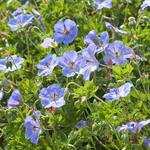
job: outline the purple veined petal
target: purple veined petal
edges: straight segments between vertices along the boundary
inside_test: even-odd
[[[35,122],[32,117],[33,116],[27,116],[25,120],[24,126],[25,124],[26,127],[30,127],[31,123],[31,121],[33,125],[34,123],[33,122]]]
[[[143,141],[143,144],[148,148],[150,148],[150,138],[145,137]]]
[[[0,93],[0,101],[1,101],[4,95],[4,91],[3,88],[1,88]]]
[[[25,0],[23,0],[23,5],[25,5],[25,6],[29,5],[29,1]]]
[[[8,81],[5,77],[4,82],[4,86],[5,88],[8,84]]]
[[[65,35],[59,32],[55,32],[54,35],[54,40],[58,43],[62,43],[64,39]]]
[[[109,42],[109,36],[107,31],[103,31],[105,32],[102,32],[99,39],[101,43],[106,44],[110,43]]]
[[[83,50],[80,60],[79,67],[79,74],[82,74],[84,78],[84,80],[88,80],[90,79],[90,75],[91,73],[99,68],[99,63],[95,56],[95,54],[97,51],[96,47],[92,44],[90,44],[87,48]]]
[[[16,10],[12,13],[12,17],[13,15],[14,17],[23,12],[23,11],[22,7],[18,7],[20,8],[16,8],[18,9]]]
[[[112,30],[113,28],[113,27],[109,22],[105,22],[105,24],[106,28]]]
[[[64,28],[64,23],[61,19],[61,21],[58,21],[54,26],[54,30],[59,33],[62,33],[63,34],[65,29]]]
[[[29,1],[27,0],[22,0],[23,7],[24,6],[25,6],[29,5]]]
[[[72,63],[75,62],[78,56],[77,52],[72,50],[72,51],[65,52],[63,57],[60,57],[59,64],[61,67],[63,66],[67,67],[65,66],[71,65],[68,63]]]
[[[143,10],[148,7],[150,7],[150,0],[145,0],[141,5],[141,9]]]
[[[94,43],[93,40],[97,38],[98,39],[97,35],[95,30],[91,30],[85,38],[84,41],[85,44],[90,45],[88,44],[93,44]]]
[[[8,101],[8,105],[7,103],[8,107],[9,108],[13,108],[18,106],[21,100],[21,95],[18,89],[15,89],[12,93]]]
[[[120,98],[119,92],[119,88],[113,88],[108,91],[110,92],[106,94],[105,93],[104,98],[108,99],[112,100],[110,101],[116,100]],[[109,99],[109,97],[110,97],[110,98]]]
[[[44,107],[46,108],[55,107],[53,108],[58,108],[63,106],[64,104],[65,106],[65,102],[63,97],[60,98],[60,99],[56,101],[52,101],[47,105]]]
[[[133,132],[134,129],[137,124],[136,122],[130,121],[131,122],[127,122],[126,124],[128,127],[128,131]]]
[[[112,0],[94,0],[94,5],[96,9],[108,8],[112,8]]]
[[[107,46],[109,42],[109,37],[107,32],[106,31],[101,33],[100,37],[98,37],[95,31],[96,30],[91,30],[93,31],[90,31],[86,37],[85,36],[84,43],[88,45],[92,45],[96,47],[96,51],[99,53],[103,51],[104,51]]]
[[[6,60],[4,59],[0,59],[0,72],[4,72],[6,69]]]
[[[67,20],[64,20],[64,26],[65,28],[68,32],[74,28],[76,28],[77,31],[76,23],[73,21],[69,19],[65,19]]]
[[[149,124],[150,124],[150,119],[144,121],[142,121],[136,124],[132,131],[132,132],[136,133],[134,132],[140,132],[143,127]]]
[[[103,5],[107,8],[112,8],[112,0],[105,0]]]
[[[49,105],[49,101],[46,97],[46,99],[40,96],[38,97],[42,98],[41,101],[41,103],[44,108],[48,108],[52,106]]]
[[[85,72],[80,71],[81,74],[83,74],[83,78],[85,81],[89,81],[90,79],[91,72],[88,70],[83,71]]]
[[[28,139],[30,139],[34,133],[33,128],[33,126],[30,122],[26,122],[25,126],[26,126],[25,132],[27,140]]]
[[[49,38],[45,38],[42,44],[40,45],[44,48],[55,48],[53,47],[57,46],[57,44],[54,40],[54,39]]]
[[[84,79],[84,80],[88,81],[90,78],[91,73],[95,71],[98,67],[97,65],[91,64],[92,65],[85,64],[82,69],[82,66],[79,71],[79,74],[82,74]]]
[[[116,129],[116,131],[120,132],[125,131],[129,131],[133,132],[133,130],[137,124],[136,122],[126,122],[128,123],[121,125],[123,126],[118,126]]]
[[[29,14],[25,14],[27,15],[23,15],[22,18],[22,27],[24,27],[29,24],[32,24],[33,16]]]
[[[103,52],[103,50],[104,52],[109,43],[109,36],[107,31],[103,31],[105,32],[102,32],[99,38],[99,41],[100,45],[99,43],[100,47],[98,50],[99,53]]]
[[[37,144],[39,139],[39,136],[42,132],[43,131],[39,128],[37,129],[36,130],[32,135],[30,139],[30,140],[33,144]]]
[[[83,120],[80,120],[75,126],[76,129],[81,129],[79,128],[83,127],[87,125],[87,121]]]
[[[107,102],[110,102],[120,99],[120,97],[117,91],[116,93],[115,91],[113,92],[110,91],[110,93],[107,93],[103,95],[103,98],[105,98]],[[116,90],[118,89],[113,89]]]
[[[118,126],[116,129],[117,132],[126,131],[128,130],[128,126],[126,125],[121,125],[123,126]]]
[[[125,97],[130,93],[131,89],[132,86],[133,88],[133,84],[129,83],[126,83],[119,88],[119,93],[120,97]]]
[[[69,78],[70,77],[74,76],[76,73],[74,70],[70,70],[70,69],[63,68],[62,71],[63,75]]]
[[[64,36],[63,41],[64,44],[72,43],[77,35],[78,31],[77,33],[77,28],[72,28],[68,34]]]

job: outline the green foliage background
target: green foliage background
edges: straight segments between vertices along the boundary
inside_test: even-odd
[[[0,73],[0,86],[2,87],[4,80],[8,79],[8,84],[5,88],[5,96],[0,103],[0,145],[1,149],[12,150],[18,149],[57,150],[90,150],[88,149],[107,150],[113,149],[120,150],[134,150],[147,149],[141,144],[144,136],[150,137],[150,128],[144,127],[138,138],[126,132],[120,134],[115,131],[116,127],[128,121],[139,121],[150,118],[150,81],[149,77],[150,69],[150,40],[149,36],[150,30],[150,7],[143,11],[139,10],[142,0],[113,0],[113,5],[112,9],[95,10],[92,0],[30,0],[29,6],[24,6],[25,13],[31,13],[32,7],[41,13],[43,22],[47,29],[43,32],[40,24],[37,20],[34,25],[27,29],[15,32],[11,32],[8,26],[9,19],[12,18],[11,13],[23,4],[18,0],[0,0],[0,58],[15,54],[26,59],[23,68],[12,73]],[[104,70],[92,73],[92,80],[88,82],[83,81],[82,77],[67,78],[63,77],[59,68],[55,69],[53,73],[50,77],[44,78],[37,76],[37,65],[41,59],[45,57],[49,53],[56,53],[58,57],[68,50],[75,50],[79,52],[87,46],[84,43],[84,38],[93,28],[98,34],[107,30],[104,24],[105,20],[111,23],[115,26],[122,26],[123,30],[127,31],[128,35],[121,35],[108,30],[111,42],[118,40],[123,41],[125,45],[134,48],[134,51],[147,59],[147,62],[131,61],[126,66],[113,66],[112,68],[105,66]],[[78,27],[78,36],[72,44],[67,45],[59,44],[57,48],[53,49],[45,49],[40,46],[44,38],[49,37],[53,37],[54,25],[58,20],[64,18],[69,18],[75,21]],[[40,89],[56,82],[63,87],[68,87],[68,91],[65,97],[66,103],[64,107],[58,109],[56,113],[52,114],[46,109],[42,108],[38,95]],[[43,132],[40,137],[39,143],[36,145],[31,144],[25,137],[24,121],[26,116],[30,115],[32,111],[37,109],[42,111],[42,115],[41,119],[43,128]],[[134,84],[132,91],[127,97],[115,102],[107,103],[100,98],[107,92],[109,88],[118,87],[127,81]],[[7,109],[7,101],[12,91],[17,86],[22,96],[22,100],[20,106],[15,109]],[[75,124],[81,119],[87,120],[88,125],[78,130],[75,130]],[[101,64],[103,64],[102,55],[97,55]],[[111,75],[107,80],[105,76],[109,71]]]

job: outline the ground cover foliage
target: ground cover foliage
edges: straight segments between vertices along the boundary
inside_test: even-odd
[[[79,0],[31,0],[27,1],[9,0],[0,0],[0,149],[10,149],[65,150],[142,150],[150,148],[150,131],[149,127],[150,119],[150,79],[149,75],[150,71],[150,40],[149,36],[150,30],[150,1],[136,0]]]

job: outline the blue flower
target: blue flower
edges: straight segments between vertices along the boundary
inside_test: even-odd
[[[15,89],[12,93],[9,99],[7,104],[8,106],[8,108],[13,108],[18,106],[20,102],[21,98],[21,95],[18,89]]]
[[[96,9],[101,9],[105,7],[106,8],[112,8],[112,0],[94,0],[94,5]]]
[[[41,112],[39,111],[34,111],[32,115],[27,117],[25,120],[24,127],[25,125],[25,130],[26,138],[29,139],[30,139],[30,140],[33,144],[37,144],[38,142],[39,136],[42,132],[42,129],[41,124],[39,118],[40,120]]]
[[[14,17],[23,12],[23,11],[22,7],[18,7],[20,8],[16,8],[18,9],[16,10],[12,13],[12,17],[13,15]]]
[[[100,37],[98,37],[95,31],[96,30],[92,30],[92,32],[91,30],[85,38],[84,41],[87,45],[94,44],[97,46],[97,50],[98,52],[102,52],[107,46],[109,42],[109,37],[107,32],[106,31],[101,33]]]
[[[137,123],[135,122],[126,122],[128,123],[121,125],[123,126],[118,126],[116,129],[116,131],[120,132],[123,131],[132,131],[135,126]]]
[[[119,132],[124,131],[131,131],[133,133],[137,133],[138,132],[139,133],[143,127],[149,124],[150,124],[150,119],[146,120],[136,123],[137,122],[128,122],[125,124],[121,126],[119,126],[115,129]]]
[[[32,23],[33,16],[29,14],[22,14],[15,16],[15,17],[10,19],[8,25],[10,27],[11,31],[15,31],[20,28],[23,28],[28,25]]]
[[[21,68],[22,64],[24,61],[24,59],[16,56],[17,55],[14,55],[10,56],[4,59],[0,59],[0,72],[12,72]]]
[[[48,54],[50,55],[47,55],[44,59],[43,58],[37,66],[38,70],[38,75],[40,76],[44,76],[42,77],[46,76],[51,75],[54,69],[57,65],[58,63],[58,59],[54,53],[54,55]]]
[[[79,74],[82,74],[84,79],[85,80],[89,80],[90,78],[91,71],[92,72],[98,69],[99,69],[99,63],[95,56],[95,54],[97,51],[97,50],[95,46],[96,45],[90,44],[87,48],[83,50],[82,55],[80,59],[79,67],[80,71],[79,69]]]
[[[6,60],[4,59],[0,59],[0,72],[2,72],[6,70]]]
[[[142,3],[141,8],[143,11],[146,7],[150,7],[150,0],[146,0]]]
[[[129,57],[130,59],[133,54],[133,50],[131,48],[127,47],[120,41],[116,41],[113,43],[108,45],[105,50],[106,56],[105,54],[104,61],[107,65],[108,63],[108,61],[111,60],[113,64],[118,65],[122,65],[127,63],[127,60]]]
[[[150,138],[145,137],[143,141],[143,144],[148,148],[150,148]]]
[[[58,84],[53,84],[51,85],[46,88],[42,88],[40,92],[39,97],[41,99],[41,103],[43,107],[48,108],[53,107],[57,108],[63,106],[65,103],[64,99],[64,95],[65,89],[60,87]]]
[[[121,30],[116,27],[115,27],[108,22],[105,22],[105,25],[107,29],[113,30],[118,33],[125,34],[125,35],[128,34],[126,31]]]
[[[131,89],[132,86],[133,88],[133,84],[129,83],[125,83],[125,84],[118,88],[116,88],[110,89],[109,93],[106,94],[102,97],[108,100],[106,101],[112,101],[117,100],[121,98],[125,97],[130,93]]]
[[[53,40],[55,39],[47,38],[45,38],[43,43],[40,45],[44,48],[53,48],[57,47],[57,43]]]
[[[0,101],[1,101],[4,95],[4,91],[3,88],[1,88],[0,93]]]
[[[59,65],[62,69],[62,71],[63,75],[67,77],[71,77],[75,75],[79,70],[79,62],[80,64],[79,59],[77,52],[72,50],[72,51],[65,52],[63,56],[59,58]]]
[[[75,22],[69,19],[65,19],[67,20],[61,20],[56,23],[54,27],[55,32],[54,35],[54,40],[59,43],[62,43],[67,44],[72,43],[76,36],[77,36],[78,30]]]
[[[83,120],[80,120],[76,125],[75,128],[77,129],[81,129],[79,128],[83,127],[87,125],[87,121]]]

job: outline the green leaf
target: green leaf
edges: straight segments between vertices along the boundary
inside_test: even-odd
[[[95,86],[93,80],[91,81],[85,82],[85,85],[80,87],[73,90],[73,94],[76,95],[73,97],[77,98],[80,98],[84,96],[88,97],[89,98],[93,96],[98,89],[99,88]]]

